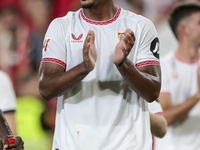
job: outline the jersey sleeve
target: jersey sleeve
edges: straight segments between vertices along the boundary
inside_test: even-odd
[[[12,83],[9,77],[6,73],[2,72],[0,72],[0,76],[1,80],[0,89],[1,92],[0,93],[1,100],[0,101],[0,107],[2,111],[2,112],[6,112],[15,111],[16,109],[16,98]]]
[[[146,65],[160,65],[159,58],[159,40],[157,34],[157,32],[152,22],[149,20],[145,18],[143,19],[141,19],[138,24],[139,26],[138,28],[140,32],[139,40],[138,38],[139,45],[137,49],[138,50],[136,63],[136,67],[140,67]]]
[[[54,20],[53,20],[49,26],[44,39],[42,55],[42,62],[49,62],[56,63],[66,68],[66,48],[65,49],[66,34],[68,30],[68,25],[67,21],[62,18],[58,18]]]
[[[163,115],[163,111],[161,106],[159,102],[156,100],[151,103],[148,103],[148,108],[150,113],[154,114]]]

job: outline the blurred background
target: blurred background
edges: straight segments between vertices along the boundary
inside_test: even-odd
[[[43,39],[49,23],[55,18],[64,16],[69,11],[75,11],[80,8],[80,4],[79,0],[0,0],[0,69],[6,72],[10,77],[12,81],[17,99],[16,121],[17,125],[17,135],[21,136],[25,143],[25,150],[50,150],[54,129],[54,125],[56,106],[56,99],[49,102],[44,101],[38,92],[38,70],[42,55]],[[177,42],[171,31],[167,22],[168,15],[171,7],[180,1],[185,1],[183,0],[115,0],[116,5],[142,15],[150,19],[156,26],[160,41],[160,52],[161,58],[167,53],[176,49],[177,45]]]

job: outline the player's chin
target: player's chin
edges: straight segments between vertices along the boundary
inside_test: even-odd
[[[85,0],[81,0],[81,4],[82,8],[87,9],[89,9],[93,7],[94,3],[92,2],[88,2],[87,0],[83,1]]]

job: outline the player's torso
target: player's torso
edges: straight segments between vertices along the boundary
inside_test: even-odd
[[[170,63],[169,64],[170,67],[168,69],[170,94],[173,106],[174,105],[178,105],[183,103],[187,99],[193,96],[197,93],[198,90],[197,71],[199,64],[199,60],[196,61],[192,63],[185,62],[178,57],[177,54],[172,54],[171,57],[166,63]],[[182,149],[186,150],[188,149],[195,150],[199,148],[199,142],[193,142],[200,140],[200,130],[199,126],[200,122],[199,117],[200,119],[200,102],[198,102],[190,111],[187,116],[173,125],[171,126],[171,130],[170,130],[172,138],[173,138],[174,144],[178,149]]]
[[[63,116],[62,120],[65,125],[65,133],[63,133],[67,141],[74,140],[74,141],[70,143],[75,143],[74,147],[80,147],[88,149],[94,146],[98,149],[107,149],[111,150],[126,149],[139,149],[143,148],[150,149],[151,145],[151,137],[149,127],[149,121],[146,102],[142,99],[128,86],[112,61],[115,48],[126,29],[129,28],[136,34],[136,41],[131,53],[128,57],[135,63],[137,51],[136,50],[139,45],[137,39],[137,34],[139,36],[136,29],[137,24],[132,21],[128,21],[125,17],[121,17],[121,9],[118,9],[118,11],[114,18],[103,23],[100,23],[88,20],[81,15],[80,11],[68,15],[69,24],[66,36],[66,71],[81,63],[83,60],[83,44],[89,30],[93,30],[95,34],[95,44],[97,51],[97,61],[94,70],[87,75],[86,77],[67,93],[62,96],[59,100],[58,105],[62,107],[61,113],[57,115]],[[143,140],[148,141],[145,145],[140,138],[144,135]],[[138,130],[138,128],[143,128],[146,130]]]
[[[95,44],[97,51],[97,60],[96,65],[93,71],[82,81],[87,81],[87,79],[96,78],[101,81],[116,80],[122,80],[122,77],[117,69],[113,63],[112,60],[114,53],[115,48],[120,39],[123,35],[126,29],[129,28],[136,34],[136,23],[132,22],[131,21],[125,24],[126,18],[123,16],[125,12],[120,12],[123,11],[119,8],[117,13],[116,13],[115,17],[108,21],[102,22],[97,22],[89,20],[85,17],[82,11],[78,11],[81,13],[76,13],[70,17],[69,16],[70,22],[69,29],[67,33],[66,43],[67,57],[67,65],[66,70],[70,69],[83,61],[82,53],[84,42],[89,30],[93,30],[95,34]],[[137,37],[136,41],[131,53],[129,56],[132,60],[134,56],[135,56],[137,52],[135,52],[135,47],[137,47]]]

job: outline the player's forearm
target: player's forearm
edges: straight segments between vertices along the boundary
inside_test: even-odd
[[[200,94],[198,93],[193,96],[194,97],[189,98],[183,103],[179,105],[168,107],[170,108],[163,108],[164,116],[166,118],[168,126],[169,125],[170,125],[180,120],[181,119],[182,119],[187,116],[187,115],[194,106],[199,102],[200,98]]]
[[[126,59],[122,64],[116,66],[121,74],[124,78],[129,84],[132,89],[139,95],[145,99],[146,101],[151,102],[158,98],[160,90],[161,82],[160,83],[160,78],[143,72],[139,71],[130,60]]]
[[[78,65],[66,72],[53,73],[47,74],[42,75],[39,82],[39,87],[40,93],[44,99],[49,100],[61,95],[65,92],[73,87],[79,82],[89,73],[87,69],[84,68],[84,64],[82,63]]]
[[[164,117],[162,116],[161,116],[154,114],[149,113],[150,115],[151,132],[154,136],[161,138],[166,134],[167,130],[167,123]]]
[[[0,137],[3,138],[7,135],[12,135],[12,132],[6,120],[3,115],[2,111],[0,109]]]

